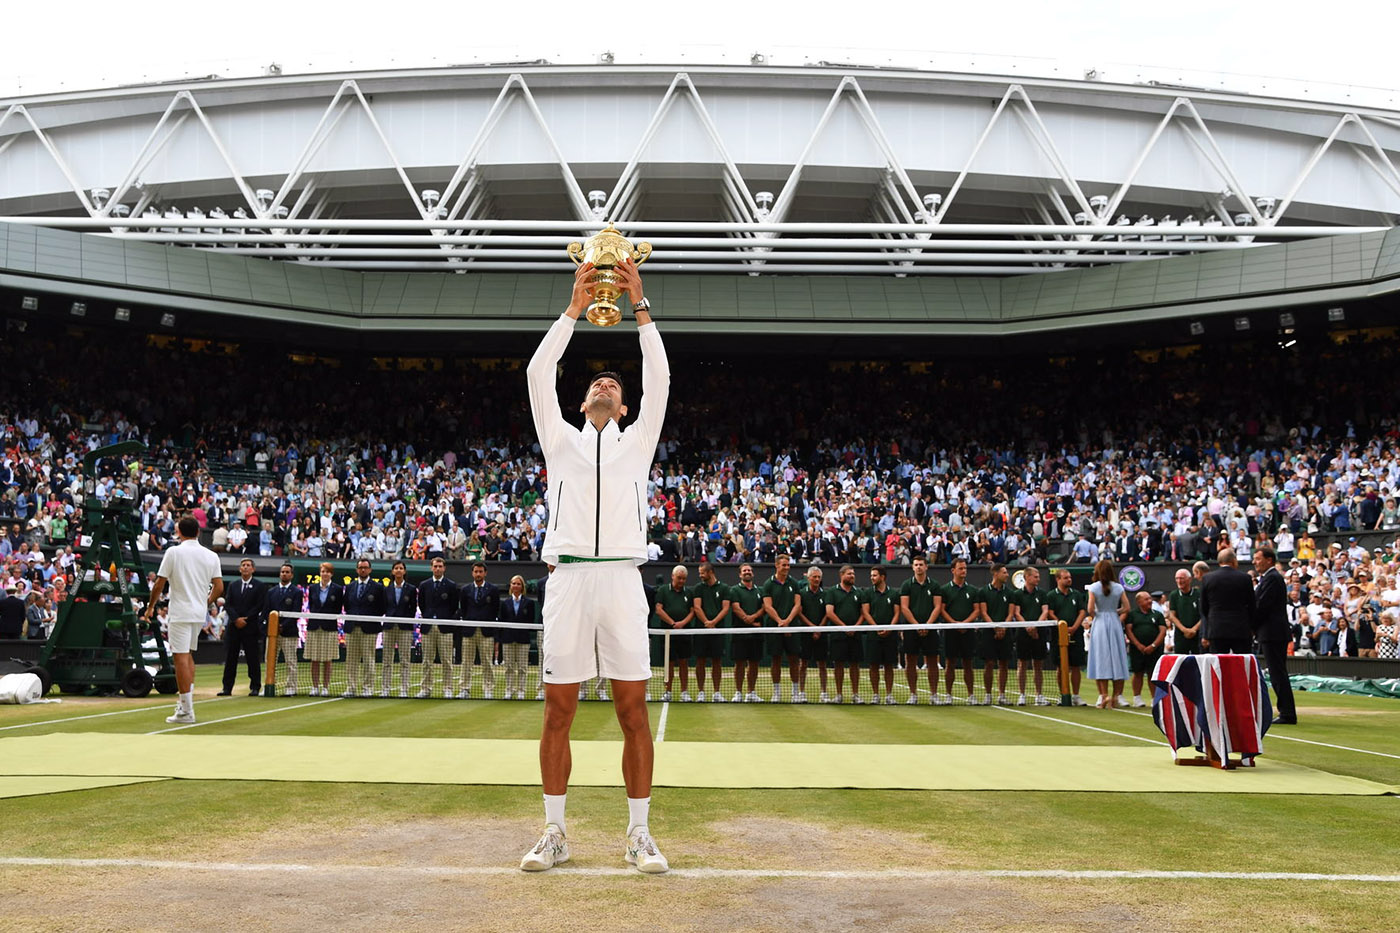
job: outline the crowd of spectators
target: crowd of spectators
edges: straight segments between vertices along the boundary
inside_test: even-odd
[[[1209,560],[1227,544],[1244,560],[1263,543],[1327,586],[1298,581],[1310,612],[1317,596],[1341,614],[1354,584],[1371,597],[1377,617],[1394,585],[1394,551],[1318,553],[1314,534],[1380,530],[1400,534],[1400,453],[1394,339],[1318,340],[1289,352],[1266,341],[1157,352],[1116,351],[1105,358],[954,357],[925,368],[891,361],[849,363],[759,355],[700,360],[672,347],[672,398],[648,493],[652,556],[659,560],[769,561],[782,550],[801,562],[905,563],[922,552],[935,567],[962,556],[976,562]],[[547,527],[546,477],[533,439],[521,359],[428,361],[419,369],[361,359],[300,363],[251,344],[228,354],[196,352],[172,338],[163,347],[136,334],[76,342],[55,334],[31,334],[0,349],[5,381],[0,396],[0,521],[12,523],[0,546],[6,581],[48,588],[71,567],[86,478],[97,497],[128,496],[138,507],[141,547],[157,551],[172,542],[177,516],[192,512],[223,550],[272,556],[536,559]],[[99,463],[96,477],[82,477],[81,458],[93,448],[122,440],[141,440],[147,453]],[[587,373],[566,370],[560,395],[584,391]]]

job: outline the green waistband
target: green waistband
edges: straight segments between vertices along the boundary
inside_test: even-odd
[[[569,555],[560,555],[557,561],[561,564],[582,563],[599,563],[606,562],[629,561],[633,558],[625,557],[584,557]]]

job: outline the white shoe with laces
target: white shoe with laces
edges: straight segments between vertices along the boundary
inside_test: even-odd
[[[919,701],[917,694],[912,694],[906,701],[906,705],[917,705]]]
[[[896,701],[892,694],[887,694],[884,701],[885,705],[895,705]],[[916,704],[917,702],[917,697],[910,697]]]
[[[1114,706],[1121,708],[1125,708],[1129,706],[1129,704],[1125,697],[1120,694],[1114,698]]]
[[[1047,706],[1051,705],[1050,699],[1041,694],[1036,694],[1034,701],[1034,705],[1039,706]]]
[[[732,697],[731,702],[736,703],[740,703],[744,702],[744,696],[742,692],[736,691]]]
[[[661,702],[670,702],[672,698],[672,692],[669,690],[667,690],[662,693],[661,698]]]
[[[857,693],[853,697],[853,704],[858,705],[863,705],[864,701],[861,695]],[[879,702],[879,695],[876,693],[874,702],[877,706]]]
[[[1027,700],[1026,695],[1023,693],[1018,695],[1015,705],[1020,706],[1027,706]]]
[[[827,704],[831,702],[830,695],[825,691],[821,691],[819,699],[819,702],[823,704]]]
[[[179,706],[177,706],[173,715],[166,718],[166,723],[181,724],[194,724],[196,720],[194,713],[190,710],[186,710]]]
[[[762,701],[756,692],[749,692],[745,698],[745,702],[752,703],[757,703]]]
[[[1133,708],[1141,708],[1146,706],[1146,704],[1140,696],[1134,696],[1132,703]]]
[[[713,698],[713,702],[718,703],[725,703],[726,701],[724,696],[720,691],[716,691],[712,693]]]
[[[680,702],[684,703],[688,703],[692,702],[692,698],[688,691],[683,691],[680,695]]]
[[[698,691],[696,695],[695,701],[698,703],[706,703],[706,695],[704,691]]]
[[[625,853],[627,863],[636,867],[638,871],[650,874],[664,873],[670,869],[666,858],[660,853],[646,826],[632,828],[628,835]]]
[[[524,871],[544,871],[569,860],[570,855],[564,832],[555,824],[546,824],[544,832],[537,844],[521,859],[520,868]]]
[[[805,691],[796,691],[793,696],[793,702],[799,704],[806,704],[807,702]]]

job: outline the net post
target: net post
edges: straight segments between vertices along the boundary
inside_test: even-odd
[[[1072,706],[1071,683],[1069,664],[1069,647],[1070,639],[1067,621],[1060,620],[1057,627],[1058,631],[1058,648],[1059,654],[1058,675],[1061,698],[1060,697],[1060,706]]]
[[[262,696],[271,697],[276,695],[276,662],[278,647],[277,638],[280,631],[279,618],[279,612],[275,610],[268,613],[266,628],[265,673]]]

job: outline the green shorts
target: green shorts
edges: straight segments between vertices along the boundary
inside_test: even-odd
[[[1190,638],[1185,637],[1178,632],[1175,636],[1173,654],[1197,654],[1201,652],[1200,643],[1200,635]]]
[[[976,652],[976,630],[968,629],[949,628],[942,633],[945,657],[950,661],[971,660]]]
[[[1045,633],[1045,626],[1038,629],[1040,633],[1039,637],[1032,637],[1027,629],[1018,629],[1015,638],[1015,648],[1017,659],[1024,661],[1044,661],[1048,653],[1048,645]]]
[[[734,661],[761,661],[764,647],[764,638],[762,633],[745,635],[735,634],[731,637],[731,656]],[[744,627],[737,627],[734,632],[742,632]]]
[[[1015,641],[1013,629],[1005,629],[1002,637],[998,639],[995,634],[995,629],[989,628],[977,629],[977,641],[978,653],[984,662],[996,661],[1001,662],[1009,662],[1012,658]]]
[[[873,665],[884,665],[893,666],[897,665],[900,645],[898,632],[891,632],[882,637],[878,633],[868,632],[863,635],[863,654],[867,663]]]
[[[937,661],[939,654],[939,647],[938,634],[927,630],[913,631],[905,630],[902,634],[902,649],[906,664],[916,663],[920,657]]]
[[[1138,651],[1130,645],[1129,650],[1129,671],[1133,674],[1140,674],[1151,675],[1158,659],[1163,655],[1160,649],[1147,654]]]
[[[1071,668],[1083,668],[1087,662],[1087,654],[1084,639],[1083,628],[1071,635],[1067,649],[1068,663]]]
[[[776,660],[782,657],[795,657],[802,658],[807,656],[802,652],[810,645],[811,640],[795,634],[791,635],[775,633],[766,633],[765,639],[768,656],[772,660]]]
[[[828,647],[828,654],[829,662],[835,664],[861,663],[863,659],[862,645],[858,634],[848,634],[844,631],[839,630],[830,633],[825,636],[824,640],[829,640]]]
[[[724,654],[725,645],[727,638],[723,635],[700,635],[691,637],[694,644],[694,656],[698,659],[721,659]]]
[[[830,635],[824,629],[819,636],[809,634],[803,636],[803,640],[806,645],[804,658],[810,661],[820,663],[826,663],[829,656]],[[814,627],[811,631],[818,631]]]

